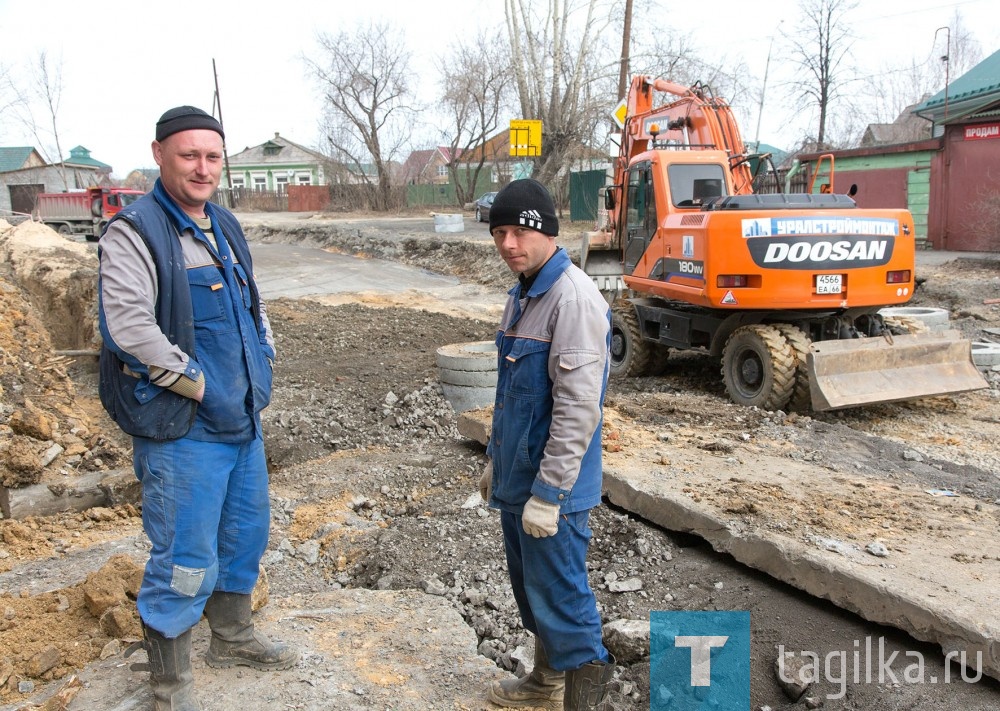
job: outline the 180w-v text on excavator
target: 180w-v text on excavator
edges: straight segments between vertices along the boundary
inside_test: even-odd
[[[971,359],[971,343],[955,331],[928,333],[917,320],[883,316],[879,310],[908,302],[914,294],[915,242],[913,217],[904,209],[860,209],[850,195],[827,192],[756,194],[753,183],[770,163],[770,155],[748,153],[729,106],[701,84],[687,87],[661,79],[641,75],[632,80],[612,185],[603,190],[607,220],[585,236],[580,262],[612,304],[612,375],[644,375],[664,366],[669,349],[698,350],[721,359],[725,389],[733,402],[770,409],[825,410],[969,391],[987,386]],[[653,105],[661,94],[668,102]]]

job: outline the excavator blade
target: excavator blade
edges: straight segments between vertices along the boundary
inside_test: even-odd
[[[807,356],[807,365],[813,410],[822,411],[854,406],[965,392],[989,387],[983,376],[974,365],[971,353],[971,342],[953,330],[934,333],[924,333],[894,336],[889,340],[882,338],[863,338],[814,342]]]

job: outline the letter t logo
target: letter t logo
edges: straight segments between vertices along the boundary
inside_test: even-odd
[[[675,636],[675,647],[686,647],[691,649],[691,686],[700,687],[706,687],[711,685],[711,649],[724,646],[729,636]]]

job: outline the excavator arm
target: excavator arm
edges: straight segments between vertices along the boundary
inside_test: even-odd
[[[627,100],[627,117],[615,182],[621,185],[621,177],[634,156],[659,144],[681,149],[700,150],[724,150],[729,158],[734,194],[748,194],[752,192],[753,175],[746,159],[746,148],[731,109],[726,102],[711,95],[708,87],[698,84],[688,87],[666,80],[649,76],[635,76],[632,81]],[[675,100],[660,106],[654,105],[657,92],[674,96]]]

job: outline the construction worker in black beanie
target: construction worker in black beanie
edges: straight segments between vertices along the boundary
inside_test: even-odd
[[[481,494],[491,507],[499,510],[510,580],[523,625],[534,637],[534,668],[526,677],[492,683],[488,699],[499,706],[580,709],[603,709],[614,666],[602,640],[601,620],[587,574],[586,555],[591,534],[588,513],[601,502],[601,427],[609,367],[610,317],[609,305],[589,277],[572,263],[566,251],[556,245],[559,225],[553,200],[545,187],[533,179],[514,180],[497,194],[490,211],[490,231],[501,256],[519,280],[510,291],[496,339],[498,350],[498,380],[486,468],[480,482]]]

